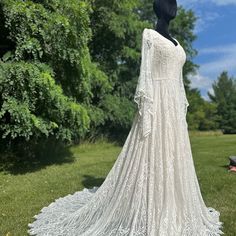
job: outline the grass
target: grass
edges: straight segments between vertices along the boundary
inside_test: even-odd
[[[31,171],[28,167],[24,170],[23,165],[17,173],[17,164],[12,168],[0,171],[0,235],[15,236],[22,236],[27,235],[27,224],[33,220],[32,217],[39,212],[41,208],[49,204],[57,198],[58,198],[82,189],[101,185],[104,179],[114,163],[122,147],[105,141],[101,141],[94,144],[84,144],[70,148],[63,153],[66,155],[65,161],[54,161],[34,166]],[[236,235],[236,187],[235,189],[236,174],[228,173],[227,168],[229,155],[236,154],[236,135],[199,135],[195,136],[190,134],[194,161],[203,197],[207,206],[213,207],[221,212],[221,219],[224,223],[224,231],[226,236],[232,236]],[[50,159],[52,154],[47,154]]]

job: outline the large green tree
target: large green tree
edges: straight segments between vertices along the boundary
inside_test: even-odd
[[[3,20],[0,23],[1,34],[0,39],[1,55],[1,91],[5,90],[9,81],[11,81],[8,92],[1,95],[0,104],[2,135],[11,139],[43,137],[51,135],[64,140],[73,141],[77,140],[81,137],[88,138],[94,138],[102,134],[126,135],[130,127],[136,107],[133,98],[138,77],[141,59],[141,41],[142,31],[145,27],[153,28],[155,24],[155,15],[150,2],[138,0],[122,0],[118,1],[112,0],[73,0],[69,2],[65,0],[28,0],[24,1],[8,0],[2,0],[0,4],[0,15]],[[196,55],[196,51],[192,48],[192,43],[196,37],[193,32],[196,18],[191,10],[186,10],[180,6],[175,20],[171,22],[170,29],[172,35],[178,39],[185,49],[187,56],[187,61],[184,68],[184,78],[188,98],[191,99],[191,91],[187,77],[188,73],[194,73],[197,66],[192,62],[192,58]],[[33,122],[26,122],[27,119],[18,119],[24,110]],[[18,131],[14,133],[14,127],[18,127]],[[44,83],[47,89],[42,89]],[[7,70],[12,71],[8,75]],[[190,113],[196,110],[190,109]],[[201,95],[195,93],[196,97]]]
[[[1,55],[0,68],[0,135],[9,144],[31,140],[37,140],[52,136],[57,139],[68,142],[77,141],[84,137],[91,127],[91,123],[99,124],[104,121],[104,113],[96,107],[98,100],[111,90],[107,76],[99,69],[97,64],[92,62],[87,44],[91,34],[89,25],[91,8],[89,2],[72,0],[69,5],[67,1],[59,0],[29,1],[2,0],[0,4],[0,15],[2,20],[0,24],[2,34],[0,38]]]
[[[103,105],[103,109],[107,111],[108,119],[104,125],[104,129],[108,129],[117,134],[117,132],[121,133],[123,129],[126,135],[132,121],[133,115],[136,108],[133,102],[133,97],[138,78],[141,59],[141,41],[142,31],[145,27],[154,29],[156,21],[156,17],[153,11],[152,2],[148,1],[133,0],[129,1],[125,0],[118,1],[93,0],[93,12],[91,16],[92,30],[92,39],[89,44],[91,56],[101,67],[103,71],[107,74],[112,85],[112,95],[106,95]],[[196,37],[193,32],[197,18],[192,10],[185,10],[181,5],[178,9],[178,14],[175,20],[171,22],[170,31],[173,36],[177,38],[186,51],[187,57],[187,61],[184,67],[184,79],[188,97],[190,93],[195,93],[190,88],[190,82],[187,78],[188,74],[196,72],[197,65],[192,62],[193,57],[197,54],[196,50],[191,46]],[[201,100],[201,96],[197,92],[196,96]]]

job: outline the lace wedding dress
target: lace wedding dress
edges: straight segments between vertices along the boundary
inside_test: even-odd
[[[134,118],[133,124],[122,149],[115,163],[101,186],[90,189],[85,188],[82,190],[58,199],[42,209],[40,213],[34,216],[35,220],[29,226],[28,233],[32,235],[45,236],[216,236],[224,233],[220,229],[224,225],[219,220],[220,213],[214,209],[205,205],[201,194],[195,170],[188,133],[186,118],[188,103],[183,84],[182,69],[186,59],[185,51],[180,44],[176,46],[169,40],[154,30],[145,28],[142,35],[142,57],[139,78],[135,94],[134,100],[138,105],[138,110]]]

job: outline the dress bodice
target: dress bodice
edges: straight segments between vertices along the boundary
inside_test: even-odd
[[[140,124],[141,132],[143,137],[147,137],[150,133],[152,129],[151,124],[152,117],[154,113],[153,108],[153,95],[155,92],[153,89],[153,82],[161,80],[164,81],[174,80],[176,83],[176,89],[180,90],[181,97],[179,98],[183,108],[183,114],[187,114],[187,108],[189,104],[187,99],[183,82],[183,66],[186,60],[186,54],[183,48],[177,40],[175,39],[178,43],[177,47],[169,40],[153,29],[149,29],[145,28],[142,34],[141,64],[140,68],[140,72],[136,89],[134,97],[134,101],[138,104],[138,110],[140,117]],[[158,86],[162,86],[161,84]]]
[[[173,38],[178,42],[178,45],[176,46],[168,39],[163,36],[158,32],[156,30],[150,29],[144,29],[149,31],[148,32],[147,36],[149,36],[149,40],[151,40],[152,47],[152,53],[151,57],[152,59],[150,62],[150,70],[152,74],[152,79],[154,80],[167,79],[175,79],[179,80],[179,76],[181,72],[183,66],[186,60],[186,54],[183,48],[180,44],[177,39]]]

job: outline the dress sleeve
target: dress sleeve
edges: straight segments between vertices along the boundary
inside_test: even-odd
[[[183,106],[185,116],[187,115],[187,111],[188,109],[189,103],[187,99],[186,93],[183,81],[183,69],[182,67],[180,74],[180,88],[182,103],[182,108]]]
[[[151,72],[152,47],[151,35],[147,28],[143,30],[142,37],[141,59],[141,63],[139,76],[137,85],[134,97],[134,101],[138,104],[139,122],[141,135],[142,137],[146,137],[150,134],[151,130],[151,121],[153,113],[153,90]]]

